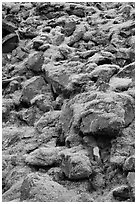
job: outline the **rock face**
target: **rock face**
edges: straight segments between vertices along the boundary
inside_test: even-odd
[[[115,202],[120,201],[135,202],[135,2],[31,2],[2,2],[2,130],[2,202]]]

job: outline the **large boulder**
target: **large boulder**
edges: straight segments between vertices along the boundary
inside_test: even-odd
[[[125,94],[112,92],[105,93],[95,92],[90,92],[79,94],[70,101],[66,107],[68,109],[64,109],[62,115],[63,117],[59,120],[63,123],[62,124],[63,129],[67,123],[70,130],[74,129],[74,132],[78,132],[80,130],[84,135],[89,134],[96,136],[94,137],[101,135],[108,135],[109,137],[113,137],[113,136],[118,134],[123,128],[128,126],[133,121],[134,117],[134,109],[132,103],[133,98]],[[65,120],[66,116],[70,119]],[[69,114],[67,116],[67,112],[70,110]],[[68,135],[69,131],[67,127],[68,132],[67,133]]]
[[[23,202],[61,202],[76,201],[75,196],[78,195],[71,190],[70,191],[65,188],[61,185],[51,179],[51,177],[46,174],[34,173],[32,173],[27,176],[26,177],[23,182],[20,190],[21,194],[20,195],[20,201]]]

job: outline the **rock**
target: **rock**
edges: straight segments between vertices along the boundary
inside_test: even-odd
[[[78,53],[80,57],[85,59],[94,55],[97,51],[95,50],[91,50],[93,49],[83,52],[80,52]]]
[[[73,13],[73,14],[77,16],[83,18],[81,17],[85,17],[85,10],[84,6],[80,5],[78,5],[74,8]]]
[[[131,113],[132,117],[132,121],[134,117],[133,110],[130,112],[130,108],[128,109],[129,104],[128,101],[128,97],[124,97],[116,95],[115,96],[112,94],[113,95],[111,99],[109,100],[108,98],[108,101],[113,101],[114,99],[116,103],[117,100],[117,104],[115,107],[115,112],[112,105],[110,109],[113,112],[105,113],[101,114],[101,113],[98,114],[97,112],[98,108],[96,109],[95,107],[102,107],[102,106],[103,105],[99,106],[99,101],[98,101],[98,105],[96,106],[94,102],[92,101],[94,103],[94,108],[92,109],[91,110],[91,114],[90,111],[82,115],[81,116],[82,120],[81,121],[80,129],[83,133],[84,134],[91,133],[95,135],[102,134],[104,133],[110,135],[108,136],[113,136],[118,130],[118,133],[123,126],[127,126],[127,124],[129,120],[128,115],[123,115],[123,119],[122,117],[119,117],[123,111],[122,110],[121,102],[121,98],[123,102],[123,110],[129,110],[129,113]],[[112,103],[113,105],[113,102],[107,102],[107,98],[105,98],[105,105],[104,107],[107,107],[107,103]],[[125,107],[125,100],[127,100],[127,107]],[[100,100],[101,104],[102,104],[102,99]],[[117,113],[116,109],[119,110]],[[92,107],[91,104],[90,107]],[[110,98],[110,93],[109,96]],[[124,102],[123,100],[124,98]],[[120,110],[121,108],[121,112]],[[131,103],[132,105],[132,102]]]
[[[2,202],[9,202],[16,199],[18,200],[20,197],[20,190],[23,180],[23,178],[20,178],[22,179],[18,179],[20,180],[18,181],[8,190],[4,193],[3,194],[2,198]]]
[[[93,180],[91,182],[92,188],[94,188],[96,190],[103,188],[104,188],[105,184],[105,178],[104,174],[100,173],[97,173],[93,178]]]
[[[52,104],[52,98],[50,94],[45,94],[47,95],[41,94],[36,95],[31,101],[30,101],[32,106],[33,105],[34,105],[38,107],[41,111],[46,112],[47,112],[53,109]]]
[[[111,158],[110,156],[110,161],[111,165],[120,166],[122,167],[126,158],[125,156],[112,156]]]
[[[133,155],[129,157],[128,157],[125,162],[123,167],[124,171],[135,171],[135,156]]]
[[[19,111],[18,115],[18,119],[23,123],[23,122],[27,124],[29,126],[33,126],[35,122],[36,122],[40,119],[43,114],[43,111],[41,111],[35,106],[33,106],[27,109],[21,109],[23,110]]]
[[[109,80],[113,75],[119,71],[120,67],[116,65],[112,64],[105,64],[95,67],[93,71],[91,71],[90,76],[91,78],[96,77],[98,77],[100,79],[102,77],[104,77],[104,79],[107,78],[108,80],[109,82]]]
[[[42,31],[43,32],[48,32],[48,34],[51,30],[51,27],[49,26],[47,26],[43,28]]]
[[[43,41],[41,40],[34,40],[33,43],[33,48],[36,50],[38,50],[39,47],[43,45]]]
[[[52,177],[53,180],[57,182],[59,182],[59,181],[64,179],[63,173],[60,167],[52,167],[54,168],[50,168],[47,173],[50,177]]]
[[[13,108],[14,109],[15,106],[13,100],[11,99],[3,99],[2,102],[2,119],[3,121],[7,121],[9,117],[10,112]]]
[[[22,167],[16,166],[18,167],[14,167],[10,172],[7,172],[6,177],[4,181],[5,182],[5,186],[4,190],[6,191],[16,184],[20,179],[20,178],[23,179],[23,177],[24,177],[29,173],[31,172],[29,168],[27,167]]]
[[[96,137],[100,136],[107,135],[111,137],[120,133],[124,127],[127,127],[134,119],[134,112],[132,104],[132,98],[127,95],[119,93],[111,92],[107,93],[103,93],[92,91],[93,92],[89,92],[78,94],[71,100],[69,102],[62,110],[63,114],[61,116],[60,121],[61,123],[66,136],[70,134],[76,133],[80,131],[85,135],[87,134],[91,134],[95,136]]]
[[[73,46],[73,44],[79,41],[83,36],[86,30],[84,26],[85,25],[80,25],[76,27],[76,29],[73,34],[70,38],[69,42],[68,43],[69,46]]]
[[[28,69],[29,69],[35,72],[38,72],[42,70],[42,66],[44,62],[43,52],[35,52],[31,54],[30,54],[27,61],[26,61],[25,65],[27,68]]]
[[[50,48],[50,45],[48,44],[44,44],[42,45],[38,48],[39,50],[44,52],[45,51]]]
[[[65,24],[63,29],[64,31],[65,36],[70,37],[68,36],[72,35],[76,28],[76,22],[73,20],[69,20],[65,21]]]
[[[62,55],[63,55],[66,60],[71,52],[72,54],[72,51],[69,46],[65,45],[60,45],[59,47],[59,51],[61,54]]]
[[[7,21],[4,19],[2,21],[2,37],[4,37],[8,34],[16,32],[14,31],[18,29],[17,28],[12,22]]]
[[[129,90],[127,89],[131,86],[132,82],[132,79],[126,78],[122,78],[115,77],[111,78],[109,83],[110,87],[111,90],[118,91],[122,91]]]
[[[20,200],[21,202],[24,201],[43,202],[61,202],[75,201],[75,197],[76,195],[72,190],[70,191],[65,188],[61,185],[56,182],[55,182],[46,174],[35,173],[31,173],[25,178],[22,184],[20,191],[21,192],[20,196]]]
[[[135,173],[133,172],[129,172],[127,176],[127,180],[130,187],[135,188]]]
[[[110,64],[114,61],[115,57],[112,53],[108,52],[105,52],[103,51],[99,53],[96,53],[91,57],[87,60],[90,62],[98,64],[96,65]]]
[[[9,53],[13,51],[11,50],[13,50],[18,46],[19,40],[18,36],[19,35],[15,34],[12,33],[8,35],[3,38],[2,43],[2,52],[5,53]]]
[[[132,63],[128,65],[127,65],[120,70],[117,74],[116,77],[124,78],[128,78],[126,77],[131,78],[134,80],[135,78],[135,63],[134,62]]]
[[[68,177],[70,179],[75,180],[87,178],[92,174],[92,169],[90,161],[87,155],[85,154],[84,153],[84,149],[82,152],[82,150],[78,152],[74,153],[71,153],[71,149],[69,150],[70,149],[66,150],[65,150],[60,153],[62,159],[62,163],[61,168],[67,178]]]
[[[43,132],[43,128],[48,126],[51,127],[55,127],[58,123],[61,112],[62,111],[50,111],[52,112],[48,112],[43,115],[38,122],[35,123],[35,127],[39,132]]]
[[[62,34],[58,32],[59,33],[55,33],[55,36],[53,38],[53,45],[59,46],[60,45],[61,45],[65,38],[64,39],[64,34]]]
[[[35,150],[26,157],[26,163],[30,165],[41,167],[52,166],[57,165],[59,162],[59,151],[62,149],[59,147],[42,147],[40,148]]]
[[[113,191],[113,196],[118,200],[123,201],[128,199],[129,197],[130,199],[130,190],[128,186],[126,185],[121,185],[123,186],[119,186],[114,189],[113,189],[112,193]]]
[[[45,82],[42,77],[38,76],[34,76],[36,77],[33,77],[25,82],[24,85],[21,96],[20,101],[24,103],[28,103],[29,104],[32,99],[38,94],[41,94],[42,92],[42,88],[44,91],[44,86],[46,85]]]

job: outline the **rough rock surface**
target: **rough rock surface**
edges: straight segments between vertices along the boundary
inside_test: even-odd
[[[135,202],[135,2],[129,2],[24,2],[2,2],[2,9],[2,124],[2,184],[3,202],[115,202],[120,201]]]

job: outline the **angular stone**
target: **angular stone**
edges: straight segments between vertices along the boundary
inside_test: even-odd
[[[46,86],[45,82],[42,77],[38,76],[34,76],[36,77],[33,77],[25,82],[22,92],[22,94],[20,100],[21,101],[26,103],[30,103],[30,102],[36,95],[41,93],[42,91],[42,89],[44,89],[45,84]]]
[[[29,69],[33,71],[38,72],[42,70],[42,66],[44,62],[44,59],[43,52],[33,52],[35,53],[30,54],[28,58],[28,59],[25,64],[27,68],[28,69]]]
[[[135,188],[135,173],[133,172],[129,172],[127,176],[127,180],[129,185],[131,186],[129,187]]]
[[[90,161],[84,150],[83,150],[76,152],[75,153],[75,148],[71,148],[73,149],[71,150],[72,149],[65,150],[60,153],[62,159],[62,163],[61,168],[64,173],[68,178],[73,180],[77,179],[81,179],[88,178],[92,173],[92,169]],[[73,151],[73,150],[74,149],[74,152],[70,152]]]
[[[19,40],[18,35],[14,33],[15,34],[12,33],[8,35],[3,38],[2,43],[2,52],[5,53],[9,53],[13,51],[11,50],[13,50],[18,46]]]
[[[44,127],[50,126],[48,127],[55,127],[58,123],[61,112],[62,111],[50,111],[52,112],[48,112],[43,115],[40,119],[38,119],[40,120],[35,123],[35,127],[39,132],[43,132]]]

